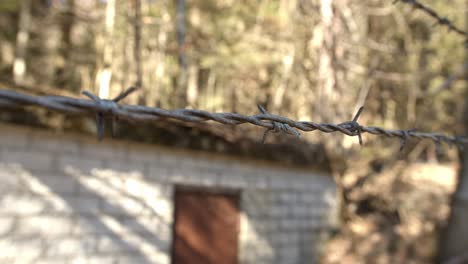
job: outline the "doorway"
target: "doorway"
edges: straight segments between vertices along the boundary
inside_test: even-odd
[[[173,264],[192,263],[230,263],[234,264],[238,262],[239,211],[239,193],[227,192],[215,192],[207,190],[199,190],[180,188],[180,187],[175,190],[174,234],[172,260]]]

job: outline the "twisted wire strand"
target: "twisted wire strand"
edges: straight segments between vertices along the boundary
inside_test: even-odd
[[[465,45],[468,44],[468,32],[458,27],[451,21],[447,18],[439,14],[432,8],[416,0],[394,0],[394,4],[395,3],[401,2],[412,6],[414,9],[419,10],[423,12],[431,17],[435,20],[438,25],[444,26],[450,31],[452,31],[466,39],[465,40]]]
[[[350,136],[361,136],[361,133],[367,133],[378,136],[395,137],[400,139],[402,148],[408,138],[425,139],[431,140],[438,144],[443,142],[452,145],[456,145],[461,147],[468,142],[468,138],[460,136],[451,136],[438,133],[420,132],[413,130],[388,130],[383,128],[372,126],[363,126],[358,123],[358,118],[362,110],[362,107],[351,122],[349,121],[338,124],[330,123],[318,123],[310,121],[296,121],[289,118],[264,112],[263,113],[249,116],[236,113],[212,113],[207,111],[194,109],[183,109],[169,110],[138,105],[121,105],[117,102],[128,95],[135,90],[131,88],[131,92],[126,91],[123,95],[119,95],[117,100],[105,100],[95,97],[91,100],[60,96],[34,96],[7,90],[0,90],[0,108],[17,107],[23,108],[29,106],[37,106],[64,113],[73,115],[94,114],[126,120],[155,122],[162,119],[174,119],[187,122],[199,122],[214,121],[222,124],[231,125],[238,125],[248,123],[265,128],[269,130],[278,130],[279,126],[289,129],[280,132],[299,135],[297,131],[290,129],[297,129],[305,132],[318,131],[326,133],[338,132]],[[97,124],[98,128],[103,124]]]

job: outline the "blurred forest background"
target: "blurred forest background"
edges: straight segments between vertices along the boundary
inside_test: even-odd
[[[130,86],[141,87],[139,94],[126,99],[126,103],[161,107],[170,109],[187,108],[253,114],[258,112],[256,105],[263,104],[270,113],[284,115],[297,120],[339,123],[350,119],[362,104],[366,107],[359,122],[391,129],[411,129],[452,134],[464,134],[463,116],[466,98],[464,39],[435,24],[431,18],[407,5],[389,0],[259,0],[253,1],[211,0],[0,0],[0,81],[2,88],[25,89],[31,92],[77,96],[84,90],[89,90],[103,98],[112,98]],[[325,144],[342,200],[341,225],[325,253],[324,261],[333,262],[348,257],[355,262],[381,258],[391,261],[409,259],[423,263],[436,257],[439,231],[449,216],[449,196],[454,189],[454,182],[443,182],[428,191],[418,184],[407,180],[403,175],[417,164],[437,161],[452,164],[458,160],[457,150],[424,141],[409,142],[401,152],[399,141],[364,135],[364,148],[359,146],[356,138],[310,133],[303,135],[306,140]],[[440,1],[423,1],[463,28],[466,20],[465,0]],[[433,201],[424,207],[423,201]]]

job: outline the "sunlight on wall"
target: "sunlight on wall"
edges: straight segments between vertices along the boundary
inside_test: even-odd
[[[33,262],[42,258],[75,258],[86,260],[95,259],[104,261],[106,254],[118,253],[120,260],[127,259],[133,261],[143,260],[155,263],[169,263],[172,215],[171,189],[166,186],[151,183],[143,178],[142,173],[124,173],[107,169],[92,169],[89,175],[68,165],[63,175],[41,174],[33,175],[18,164],[0,163],[0,175],[3,193],[0,202],[0,235],[4,238],[0,239],[0,260],[10,259],[17,261]],[[89,254],[89,258],[82,257]]]
[[[272,246],[266,237],[266,236],[259,234],[249,218],[243,211],[240,215],[240,223],[241,229],[240,234],[241,254],[241,258],[245,258],[247,262],[249,259],[264,260],[273,260],[274,256],[274,250]],[[250,256],[245,256],[248,254]]]

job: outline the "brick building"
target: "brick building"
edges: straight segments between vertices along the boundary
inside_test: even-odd
[[[91,136],[69,133],[59,134],[46,130],[2,123],[0,130],[0,263],[180,263],[187,259],[211,260],[221,257],[227,262],[250,263],[312,263],[317,261],[320,233],[329,227],[335,200],[335,186],[328,172],[274,162],[206,152],[165,147],[120,140],[107,140],[99,142]]]

